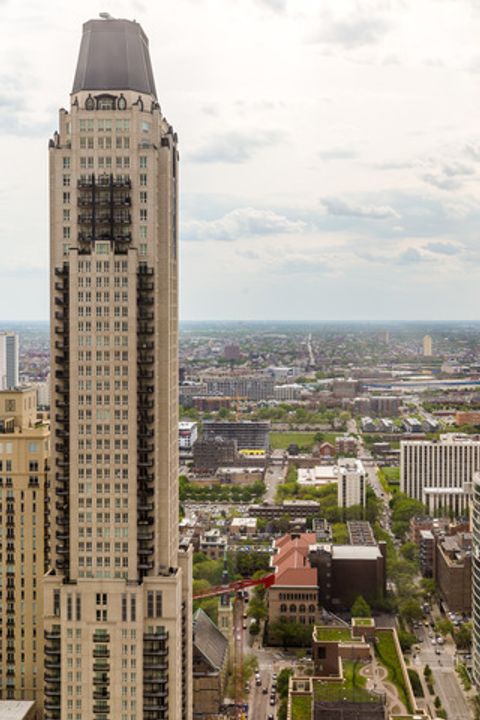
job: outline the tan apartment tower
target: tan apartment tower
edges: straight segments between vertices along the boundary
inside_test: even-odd
[[[50,720],[187,720],[191,719],[191,549],[178,543],[178,395],[177,136],[159,109],[146,36],[138,22],[105,17],[85,22],[69,110],[59,110],[59,129],[50,140],[52,468],[52,567],[45,581],[45,717]]]
[[[423,356],[426,357],[431,357],[433,354],[433,348],[432,337],[429,335],[425,335],[423,338]]]
[[[47,464],[50,451],[50,432],[48,424],[37,417],[36,389],[27,387],[0,393],[0,664],[0,699],[36,701],[36,717],[41,717],[43,690],[43,579],[46,567],[46,550],[48,535],[46,504]]]

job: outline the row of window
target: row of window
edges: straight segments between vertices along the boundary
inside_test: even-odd
[[[130,132],[130,119],[116,118],[114,124],[112,119],[104,118],[99,118],[95,121],[92,117],[85,119],[80,119],[79,124],[79,132],[93,132],[96,130],[99,132],[111,132],[114,127],[116,132]],[[142,120],[141,125],[142,132],[147,133],[151,130],[151,123]],[[68,160],[68,156],[63,159]]]
[[[95,277],[95,285],[97,288],[104,287],[110,287],[110,275],[100,275]],[[115,275],[113,279],[115,288],[124,287],[124,288],[128,287],[128,277],[124,275]],[[81,288],[85,287],[89,289],[92,285],[92,278],[89,276],[78,275],[78,286]],[[96,297],[97,302],[101,301],[101,297],[97,292]],[[103,296],[109,299],[108,293]]]
[[[78,342],[79,346],[83,346],[90,347],[94,346],[98,348],[103,347],[107,348],[111,346],[110,340],[110,336],[98,335],[94,337],[90,335],[78,335]],[[113,338],[113,343],[114,347],[128,347],[128,335],[126,334],[121,336],[115,335]],[[82,332],[91,332],[91,321],[86,321],[85,326],[85,330]]]
[[[112,446],[115,450],[123,449],[128,449],[128,438],[124,438],[120,439],[117,438],[112,441],[109,439],[104,439],[100,438],[95,441],[96,449],[103,449],[110,450]],[[92,447],[92,439],[90,438],[85,440],[83,439],[79,440],[78,444],[78,448],[82,450],[86,449],[91,451]],[[83,402],[83,396],[79,396],[79,402]],[[128,432],[128,426],[125,426],[125,432]]]
[[[113,264],[113,268],[115,273],[124,273],[128,272],[128,261],[124,260],[120,261],[116,260]],[[88,260],[79,260],[78,265],[78,272],[92,273],[92,261]],[[110,272],[110,261],[96,261],[95,266],[97,273],[102,272],[106,273]]]
[[[114,147],[117,149],[130,149],[130,137],[127,135],[115,135],[115,143],[113,143],[113,139],[111,135],[100,135],[95,138],[93,135],[80,135],[78,146],[81,149],[87,149],[92,150],[96,148],[103,150],[109,150]],[[63,159],[63,169],[70,169],[69,157],[65,156]]]
[[[111,354],[110,350],[97,350],[95,354],[95,359],[100,362],[102,359],[109,362],[111,358]],[[113,356],[113,360],[116,362],[128,362],[128,351],[114,351]],[[92,351],[79,351],[85,354],[78,358],[87,361],[92,361]],[[114,374],[117,375],[123,374],[125,375],[129,373],[123,372],[124,367],[118,366],[114,366]]]

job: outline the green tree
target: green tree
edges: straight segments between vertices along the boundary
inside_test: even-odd
[[[277,679],[277,687],[278,693],[280,698],[285,699],[288,695],[288,689],[289,679],[293,674],[293,669],[289,668],[283,668],[279,673]]]
[[[456,632],[455,630],[454,639],[456,644],[458,648],[462,649],[466,649],[470,647],[472,640],[472,628],[471,623],[464,623]]]
[[[410,562],[417,563],[418,559],[418,548],[416,544],[412,542],[407,542],[400,548],[400,552],[403,557]]]
[[[435,623],[435,631],[444,637],[448,634],[452,634],[454,626],[452,622],[446,618],[442,618]]]
[[[406,599],[399,605],[399,609],[400,615],[403,619],[410,623],[413,621],[417,621],[421,619],[423,615],[423,611],[419,602],[416,598],[413,597]]]
[[[258,622],[255,622],[250,624],[249,628],[249,632],[252,637],[257,637],[260,632],[260,626]]]
[[[352,617],[371,617],[372,615],[371,609],[369,605],[363,597],[359,594],[353,604],[351,609],[351,613]]]

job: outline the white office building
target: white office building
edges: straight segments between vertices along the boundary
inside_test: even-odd
[[[345,508],[355,505],[360,505],[365,508],[366,500],[366,490],[367,480],[364,466],[360,460],[353,458],[342,458],[338,461],[337,486],[338,507]]]
[[[400,447],[401,491],[425,504],[429,514],[435,514],[444,508],[451,510],[457,515],[464,515],[467,510],[474,471],[480,470],[480,437],[460,434],[446,434],[441,436],[439,441],[418,440],[402,441]]]

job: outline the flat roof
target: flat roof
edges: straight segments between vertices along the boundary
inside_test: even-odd
[[[382,556],[377,546],[355,545],[332,545],[332,558],[337,559],[354,559],[375,560]]]
[[[36,704],[32,701],[8,700],[0,700],[0,720],[23,720],[28,713]]]

